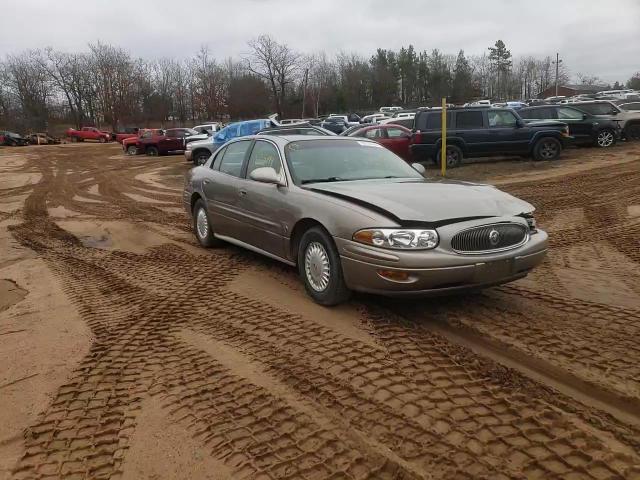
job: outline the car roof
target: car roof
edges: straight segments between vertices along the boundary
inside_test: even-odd
[[[296,141],[316,140],[331,141],[368,141],[375,143],[375,141],[364,138],[358,138],[334,135],[335,136],[319,135],[275,135],[271,136],[265,135],[251,135],[249,136],[239,137],[228,142],[227,145],[233,142],[244,140],[266,140],[277,144],[282,148],[287,144]]]

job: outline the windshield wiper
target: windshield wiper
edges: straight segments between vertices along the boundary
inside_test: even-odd
[[[302,184],[314,183],[329,182],[344,181],[345,179],[338,177],[326,177],[328,178],[312,179],[306,179],[301,181]]]

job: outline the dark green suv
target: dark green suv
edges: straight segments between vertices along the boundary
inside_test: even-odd
[[[458,167],[465,157],[482,157],[504,155],[530,155],[537,160],[556,160],[571,139],[567,124],[556,121],[539,121],[526,123],[513,109],[477,107],[478,108],[453,108],[447,111],[447,167]],[[416,114],[411,147],[412,158],[417,162],[430,159],[440,163],[442,138],[441,133],[442,109],[422,109]]]
[[[615,145],[621,134],[621,128],[619,123],[611,117],[597,117],[578,108],[580,104],[576,104],[576,108],[568,105],[548,105],[525,108],[518,111],[519,115],[528,122],[531,120],[558,120],[567,124],[571,135],[574,139],[574,143],[584,145],[593,145],[602,148],[607,148]]]

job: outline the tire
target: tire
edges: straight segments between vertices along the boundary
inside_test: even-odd
[[[344,281],[341,262],[335,245],[329,234],[322,227],[313,227],[305,232],[302,237],[298,248],[298,268],[300,276],[307,292],[315,302],[327,306],[333,306],[345,302],[351,294]]]
[[[159,155],[159,151],[157,147],[153,146],[147,146],[145,150],[145,154],[148,156],[157,156]]]
[[[129,145],[125,151],[126,155],[133,156],[137,155],[138,151],[137,147],[134,145]]]
[[[557,139],[550,137],[545,137],[536,142],[533,148],[533,159],[537,161],[549,161],[556,160],[559,158],[562,151],[562,145]]]
[[[616,136],[614,131],[610,129],[601,129],[597,134],[595,142],[595,145],[600,148],[609,148],[615,146],[616,142]]]
[[[640,124],[633,124],[626,127],[625,131],[625,135],[627,139],[627,140],[632,141],[636,140],[634,141],[640,140]]]
[[[208,248],[220,246],[223,242],[215,237],[211,222],[206,208],[205,203],[202,199],[198,199],[193,207],[192,216],[192,220],[193,230],[196,237],[201,246]]]
[[[193,162],[195,166],[204,165],[211,155],[211,153],[207,151],[203,151],[201,150],[196,152],[193,156]]]
[[[461,149],[455,145],[447,145],[446,149],[447,163],[447,168],[456,168],[460,166],[464,157],[463,153]],[[441,167],[441,148],[438,152],[436,159],[436,164]]]
[[[77,143],[78,141],[78,137],[73,136],[71,137],[70,138],[71,142],[73,143]]]
[[[106,141],[107,140],[103,137],[100,137],[99,139],[99,143],[105,143]]]

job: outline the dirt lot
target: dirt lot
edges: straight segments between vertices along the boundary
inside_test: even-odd
[[[227,479],[415,479],[487,478],[640,479],[640,143],[603,152],[589,149],[571,150],[564,160],[550,164],[513,160],[468,165],[450,173],[456,178],[488,181],[537,205],[539,223],[550,232],[552,249],[546,263],[526,279],[476,295],[406,302],[357,295],[348,305],[327,311],[306,298],[293,269],[233,247],[206,251],[197,247],[180,204],[182,177],[188,167],[181,157],[127,158],[116,145],[67,145],[0,150],[0,478]]]

